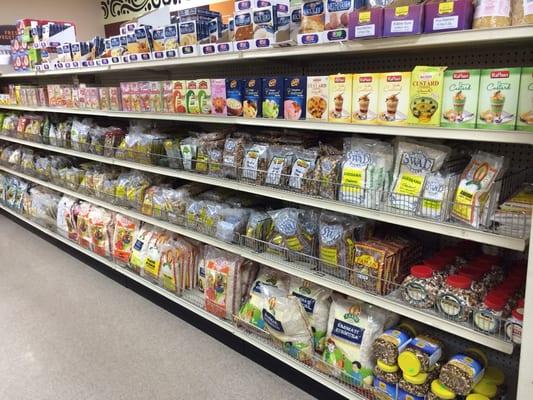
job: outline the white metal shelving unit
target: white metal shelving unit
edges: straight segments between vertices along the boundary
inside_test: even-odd
[[[405,126],[364,125],[306,121],[293,121],[281,119],[230,117],[222,117],[207,115],[175,114],[161,113],[143,113],[62,108],[50,107],[35,107],[8,105],[0,105],[0,109],[16,111],[55,113],[118,118],[144,119],[170,121],[248,126],[276,128],[299,129],[311,130],[334,133],[352,133],[373,135],[404,136],[418,138],[433,138],[438,137],[442,139],[457,140],[469,140],[487,142],[493,142],[517,144],[533,144],[533,136],[530,132],[514,131],[500,131],[477,129],[461,129],[430,127]]]
[[[262,51],[114,65],[80,69],[39,72],[7,73],[0,75],[1,79],[27,78],[33,82],[57,81],[93,75],[96,79],[105,84],[121,80],[141,80],[144,74],[160,73],[158,80],[173,79],[183,73],[185,78],[201,75],[205,69],[208,75],[220,77],[230,69],[233,74],[261,74],[265,71],[276,75],[289,74],[329,74],[341,71],[347,72],[392,69],[405,70],[415,65],[450,65],[468,68],[480,68],[494,66],[520,66],[533,65],[533,26],[516,27],[357,41],[326,45],[289,48],[276,48]],[[9,137],[0,136],[0,139],[55,152],[145,171],[290,201],[295,203],[333,210],[448,236],[468,239],[504,248],[522,251],[529,246],[529,257],[523,337],[519,365],[515,358],[506,358],[502,365],[509,365],[509,371],[520,370],[517,389],[519,400],[528,399],[533,387],[533,254],[529,240],[518,239],[425,220],[355,207],[335,201],[329,201],[280,190],[220,179],[193,173],[109,158]],[[520,152],[520,160],[531,166],[533,134],[524,132],[406,127],[371,126],[260,119],[252,119],[190,115],[111,112],[84,110],[70,110],[47,107],[0,106],[0,108],[20,111],[43,112],[173,121],[314,130],[325,132],[449,139],[475,142],[494,152],[503,151],[507,156]],[[498,351],[504,358],[514,350],[508,342],[490,337],[467,327],[409,308],[386,297],[372,295],[334,278],[330,278],[280,259],[276,259],[237,245],[225,243],[206,235],[122,208],[1,166],[2,170],[70,195],[224,249],[382,307]],[[294,360],[237,331],[234,327],[184,300],[171,295],[154,285],[46,229],[5,207],[1,208],[55,238],[111,267],[187,308],[233,333],[252,344],[266,351],[321,383],[349,398],[362,398],[329,378],[300,364]],[[255,71],[255,64],[262,66]]]

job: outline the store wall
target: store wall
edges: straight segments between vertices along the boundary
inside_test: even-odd
[[[17,19],[28,18],[57,19],[71,21],[76,24],[78,40],[89,40],[96,35],[104,35],[104,30],[102,19],[102,13],[100,5],[100,0],[25,0],[19,1],[13,0],[7,1],[5,0],[1,2],[2,9],[0,13],[0,24],[14,24]]]

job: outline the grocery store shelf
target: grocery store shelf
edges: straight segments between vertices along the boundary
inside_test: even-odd
[[[105,163],[191,181],[232,189],[237,191],[250,193],[300,204],[356,216],[444,235],[457,238],[469,240],[513,250],[523,251],[526,247],[528,240],[478,230],[464,226],[437,222],[409,215],[402,215],[355,206],[348,203],[314,197],[285,190],[251,184],[244,182],[209,176],[196,173],[128,161],[52,146],[0,135],[0,139],[33,147]],[[35,178],[29,177],[30,180]]]
[[[400,37],[363,40],[355,40],[337,43],[308,46],[280,47],[254,51],[181,58],[130,63],[125,63],[83,68],[47,71],[9,72],[2,74],[0,78],[25,77],[85,74],[131,70],[150,70],[173,69],[182,66],[188,67],[198,65],[245,62],[251,62],[257,60],[282,59],[300,59],[342,55],[384,52],[398,52],[412,50],[442,49],[447,48],[464,47],[466,42],[470,46],[475,46],[503,44],[507,45],[531,40],[532,35],[530,26],[517,26],[512,27],[427,34]]]
[[[397,301],[394,296],[386,297],[373,294],[353,286],[342,280],[311,269],[307,266],[293,262],[289,262],[280,257],[269,254],[256,252],[248,248],[226,242],[196,231],[151,217],[145,215],[133,210],[114,205],[102,200],[76,192],[25,174],[0,165],[0,170],[12,174],[75,198],[87,201],[107,209],[176,233],[225,250],[273,268],[329,288],[336,291],[389,310],[404,316],[483,345],[508,354],[513,352],[513,344],[505,341],[498,337],[489,336],[481,332],[474,330],[471,326],[447,320],[434,313],[415,309]]]
[[[303,129],[327,132],[353,133],[379,135],[416,137],[423,138],[432,138],[489,142],[528,144],[533,145],[533,136],[531,132],[486,130],[480,129],[459,129],[432,127],[404,126],[366,125],[308,121],[294,121],[279,119],[232,117],[227,116],[223,117],[208,115],[173,114],[165,113],[146,113],[76,109],[57,108],[51,107],[37,107],[6,105],[0,105],[0,109],[19,111],[42,112],[111,117],[117,118],[162,120],[201,123],[228,124],[277,128]]]
[[[347,387],[342,385],[333,379],[296,360],[278,349],[238,328],[229,322],[219,318],[183,298],[176,296],[160,287],[146,280],[132,272],[119,266],[106,258],[96,254],[63,236],[44,227],[5,206],[0,204],[1,209],[28,224],[47,235],[90,257],[138,283],[185,308],[216,325],[224,329],[230,333],[272,356],[332,390],[349,399],[360,400],[365,400],[365,398],[355,393]]]

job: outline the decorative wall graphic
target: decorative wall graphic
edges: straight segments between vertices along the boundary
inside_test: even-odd
[[[179,4],[181,0],[103,0],[100,2],[102,11],[104,15],[104,20],[108,23],[117,20],[125,20],[133,18],[139,14],[147,12],[166,6]]]

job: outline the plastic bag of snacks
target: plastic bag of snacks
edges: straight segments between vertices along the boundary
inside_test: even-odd
[[[136,236],[134,240],[134,243],[129,262],[129,267],[136,273],[140,274],[145,264],[146,256],[148,248],[148,243],[153,236],[158,236],[161,231],[150,225],[144,224],[138,231]]]
[[[495,181],[501,173],[504,165],[504,157],[479,151],[473,155],[471,160],[463,172],[455,196],[452,211],[453,218],[478,228],[480,224],[480,218],[492,188]]]
[[[243,163],[245,154],[245,150],[248,145],[249,139],[247,135],[240,135],[236,135],[226,138],[224,146],[223,157],[223,164],[222,169],[224,177],[232,178],[236,179],[239,175],[240,169]]]
[[[329,313],[327,336],[322,361],[317,366],[326,372],[347,382],[360,386],[372,384],[374,361],[372,355],[372,344],[387,326],[388,312],[379,308],[351,298],[347,298],[334,294]]]
[[[93,207],[89,213],[88,217],[89,223],[89,228],[91,240],[91,247],[92,251],[102,256],[107,257],[111,256],[111,246],[113,230],[113,225],[114,217],[113,213],[105,209],[98,207]]]
[[[144,261],[141,271],[141,275],[155,283],[159,283],[159,278],[162,259],[164,255],[164,249],[169,246],[173,246],[174,238],[172,233],[164,230],[152,235],[147,241]]]
[[[533,24],[533,4],[531,1],[523,0],[511,0],[512,25],[518,25]]]
[[[180,145],[180,149],[183,166],[184,170],[196,170],[196,164],[198,145],[198,139],[195,137],[188,137],[181,141]]]
[[[488,28],[511,26],[511,0],[477,0],[473,20],[473,29]]]
[[[74,119],[72,123],[70,135],[71,145],[72,149],[77,151],[88,152],[88,145],[90,141],[89,132],[91,128],[92,123],[92,119],[84,119],[82,120]]]
[[[306,316],[313,334],[313,342],[315,351],[322,353],[324,349],[325,338],[327,331],[327,326],[332,292],[331,290],[302,279],[292,276],[290,283],[290,293],[299,299],[306,313]]]
[[[263,317],[263,310],[267,305],[269,297],[279,296],[287,296],[289,293],[290,277],[284,273],[262,265],[259,273],[252,285],[249,292],[249,296],[247,300],[241,307],[238,315],[240,320],[248,324],[250,324],[260,329],[265,329],[265,323]]]
[[[287,186],[288,181],[294,161],[294,147],[289,147],[273,146],[271,150],[272,152],[272,157],[268,166],[266,175],[265,184],[268,185],[284,187]]]
[[[392,186],[391,192],[388,197],[388,206],[410,212],[414,212],[418,209],[426,178],[429,174],[439,171],[450,152],[449,148],[445,146],[432,144],[426,144],[404,141],[399,141],[396,147],[396,151],[394,171],[394,182]]]
[[[250,149],[246,151],[242,166],[242,178],[253,182],[260,185],[264,182],[266,171],[271,158],[270,146],[266,144],[255,143]]]
[[[294,161],[290,174],[288,186],[293,189],[306,194],[313,195],[318,194],[318,183],[314,179],[314,172],[318,155],[318,151],[315,149],[307,149],[295,153]]]
[[[91,242],[90,228],[89,218],[89,214],[93,206],[89,203],[85,202],[81,202],[78,208],[77,225],[77,235],[79,244],[84,247],[90,250]]]
[[[57,219],[56,224],[58,233],[72,240],[77,240],[76,220],[77,216],[75,204],[78,202],[74,199],[65,195],[61,199],[58,204]]]
[[[125,266],[129,261],[133,249],[134,239],[139,228],[139,221],[121,214],[117,214],[115,217],[115,222],[113,238],[113,254],[115,262]]]

